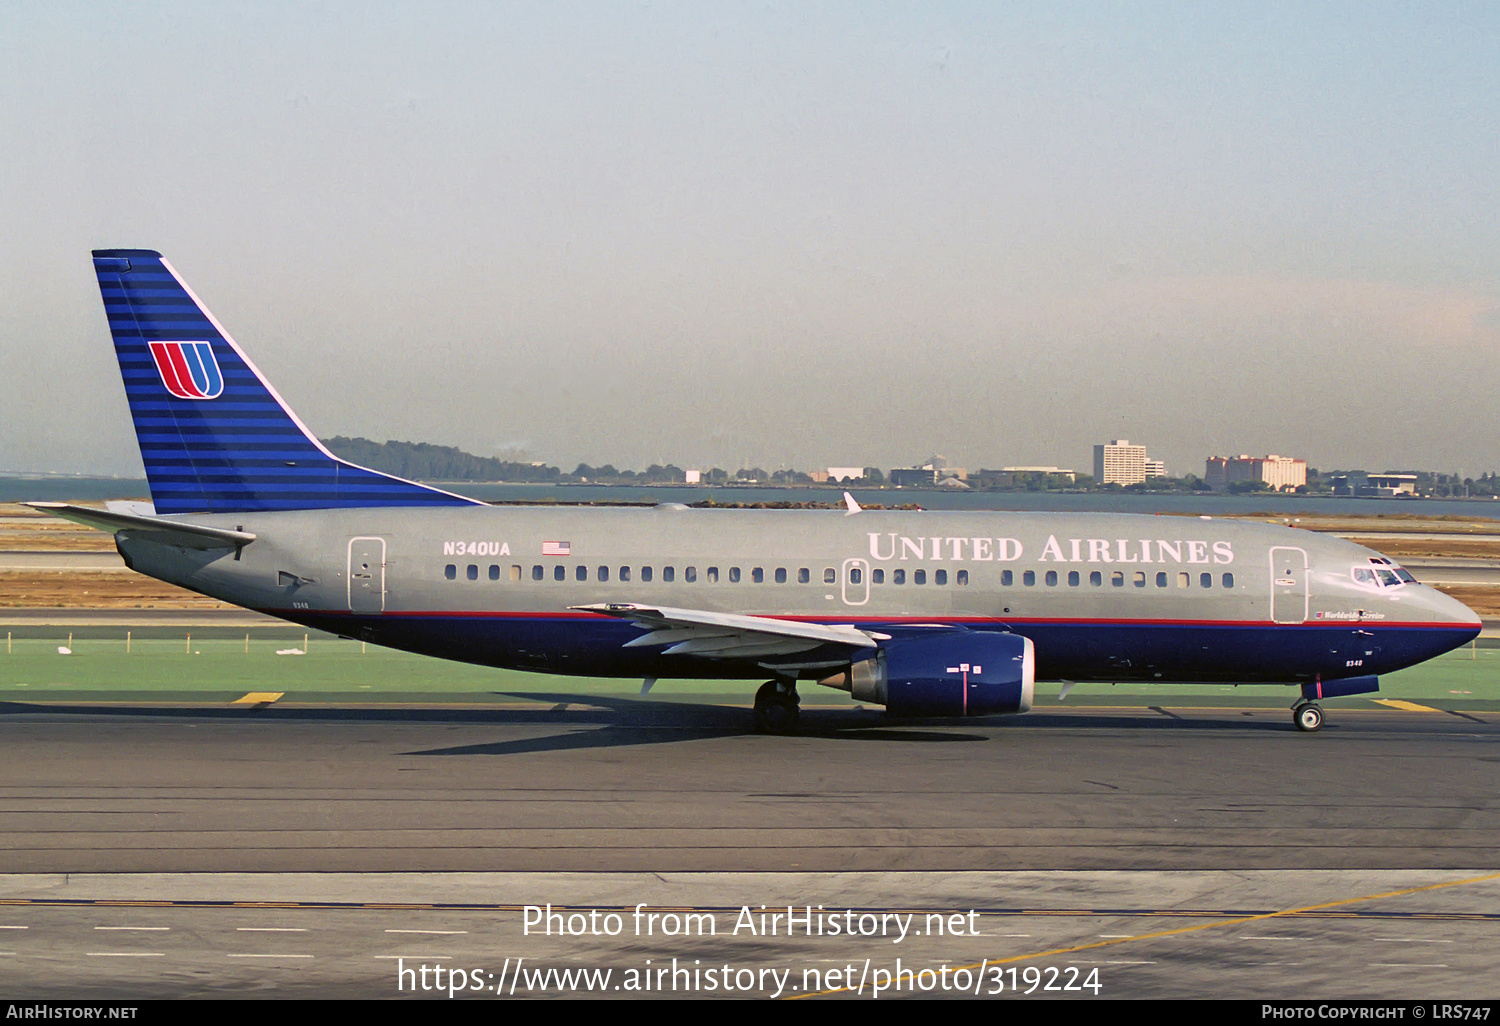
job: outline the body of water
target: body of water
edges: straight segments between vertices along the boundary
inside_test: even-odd
[[[969,492],[947,489],[910,489],[906,487],[856,487],[849,492],[863,505],[903,505],[912,502],[930,510],[1018,510],[1066,513],[1183,513],[1225,516],[1238,513],[1268,513],[1292,518],[1306,513],[1339,516],[1461,516],[1500,520],[1500,502],[1495,499],[1412,499],[1295,495],[1189,495],[1180,492],[1146,496],[1131,492]],[[843,502],[843,491],[829,487],[734,487],[640,486],[636,484],[496,484],[443,481],[438,486],[488,502],[707,502]],[[113,477],[0,477],[0,501],[89,501],[148,498],[150,491],[144,481]]]
[[[1278,495],[1261,495],[989,492],[884,488],[850,490],[859,503],[891,506],[914,503],[928,509],[1084,512],[1107,512],[1227,515],[1263,512],[1289,518],[1305,514],[1342,515],[1449,516],[1500,520],[1500,500],[1388,499]],[[825,488],[712,487],[462,483],[440,483],[446,489],[486,501],[644,503],[680,502],[688,504],[712,500],[718,503],[841,502],[841,490]],[[111,478],[0,478],[0,501],[88,501],[149,498],[146,481]]]

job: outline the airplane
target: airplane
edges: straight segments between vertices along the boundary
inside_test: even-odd
[[[1160,683],[1281,684],[1297,688],[1292,721],[1303,732],[1323,726],[1321,699],[1377,692],[1379,676],[1452,650],[1478,635],[1481,622],[1465,605],[1419,582],[1393,560],[1349,541],[1286,527],[1208,518],[1104,514],[862,510],[846,492],[844,510],[696,510],[672,502],[652,508],[501,507],[350,464],[316,439],[164,257],[153,250],[107,249],[92,255],[153,502],[128,509],[31,502],[35,508],[112,533],[128,568],[198,593],[348,638],[470,663],[555,674],[643,679],[643,693],[660,678],[761,680],[754,704],[756,726],[776,734],[796,730],[800,682],[818,682],[901,717],[957,717],[1026,712],[1039,681]]]

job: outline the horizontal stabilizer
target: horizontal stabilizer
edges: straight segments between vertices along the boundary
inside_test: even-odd
[[[254,533],[182,523],[165,519],[52,502],[30,502],[22,504],[49,514],[86,526],[112,533],[128,530],[137,535],[155,535],[165,543],[193,549],[240,548],[257,540]]]

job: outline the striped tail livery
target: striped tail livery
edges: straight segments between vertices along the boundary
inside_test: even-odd
[[[301,422],[161,254],[147,249],[94,250],[94,264],[157,514],[241,512],[395,506],[471,506],[475,501],[351,464],[331,454]]]

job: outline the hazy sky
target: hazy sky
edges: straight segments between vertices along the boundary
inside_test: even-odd
[[[961,465],[1056,464],[1090,471],[1092,444],[1119,436],[1146,443],[1174,474],[1200,472],[1209,453],[1282,452],[1322,467],[1500,469],[1500,4],[533,3],[11,3],[0,14],[0,469],[130,473],[140,466],[87,251],[107,246],[161,249],[315,432],[450,443],[487,455],[514,446],[551,463],[904,466],[938,451]]]

